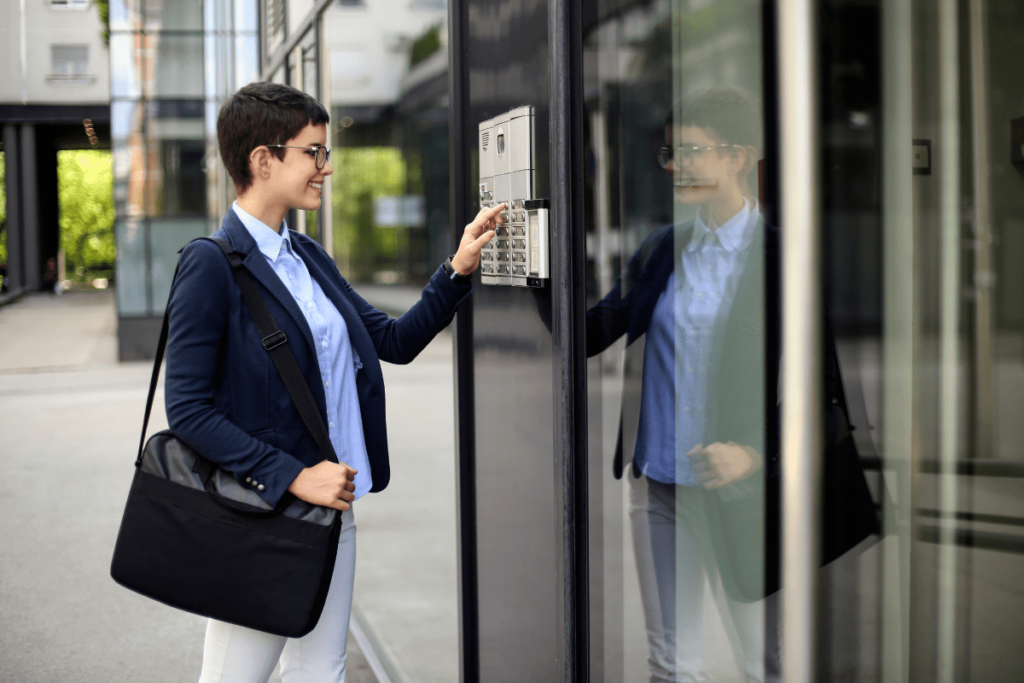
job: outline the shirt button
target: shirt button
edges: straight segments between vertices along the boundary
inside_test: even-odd
[[[329,388],[331,384],[330,380],[328,380],[325,382],[325,386]]]
[[[322,340],[321,343],[322,348],[326,348],[327,346],[327,342],[326,340]]]
[[[335,426],[335,423],[332,421],[329,422],[329,427],[332,428]]]
[[[314,307],[314,303],[311,301],[307,301],[306,303],[307,307],[311,309]]]

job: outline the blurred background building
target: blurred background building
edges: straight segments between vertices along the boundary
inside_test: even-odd
[[[240,86],[260,78],[289,84],[316,96],[330,110],[334,174],[320,211],[288,215],[289,226],[314,237],[333,254],[350,281],[385,284],[423,283],[448,253],[449,232],[446,84],[445,3],[434,0],[305,2],[217,0],[199,3],[182,0],[119,1],[110,5],[110,53],[114,68],[110,83],[118,268],[119,349],[122,360],[151,356],[179,250],[188,240],[215,230],[234,197],[234,189],[218,157],[215,126],[220,103]]]
[[[0,124],[3,128],[0,169],[0,265],[4,291],[9,294],[53,287],[66,276],[63,254],[72,256],[72,271],[87,264],[99,275],[109,278],[113,270],[113,242],[109,235],[108,216],[95,216],[96,211],[73,200],[66,213],[80,218],[63,230],[68,249],[62,248],[59,185],[77,199],[92,188],[109,185],[109,167],[103,152],[81,155],[75,151],[110,150],[110,79],[107,35],[101,6],[88,0],[40,0],[32,2],[4,2],[0,9]],[[58,158],[63,159],[64,171],[58,181]]]

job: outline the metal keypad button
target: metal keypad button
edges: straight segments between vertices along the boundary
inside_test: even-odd
[[[525,236],[525,226],[512,226],[511,231],[512,236]]]
[[[505,265],[500,265],[498,266],[497,267],[497,273],[505,275],[509,274],[509,266]]]
[[[513,239],[512,242],[512,247],[515,249],[526,249],[526,243],[525,239]]]
[[[484,261],[493,261],[495,256],[491,253],[487,252],[483,252],[480,258]]]
[[[500,261],[508,261],[510,256],[508,252],[499,252],[497,255],[497,260]]]
[[[518,262],[525,263],[526,259],[525,257],[525,253],[521,252],[514,252],[512,255],[512,262]]]
[[[519,275],[524,276],[526,275],[525,266],[518,266],[518,265],[513,267],[513,275]]]
[[[509,249],[509,240],[505,239],[497,240],[497,249]]]

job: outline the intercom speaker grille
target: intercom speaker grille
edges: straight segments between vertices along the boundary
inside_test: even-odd
[[[481,135],[482,144],[482,148],[485,150],[488,148],[489,144],[490,135],[489,131],[484,131]]]

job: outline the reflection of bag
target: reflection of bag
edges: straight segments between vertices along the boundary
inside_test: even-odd
[[[742,602],[754,602],[777,591],[781,586],[780,568],[781,552],[781,503],[780,476],[772,476],[767,479],[755,477],[735,485],[709,491],[705,497],[709,529],[723,585],[729,597]],[[839,405],[834,405],[826,412],[827,434],[832,445],[825,451],[822,495],[821,566],[827,565],[879,530],[877,514],[844,413]],[[738,488],[751,482],[757,483],[744,489]]]
[[[286,493],[276,507],[272,507],[252,490],[239,483],[232,474],[203,457],[169,431],[161,431],[140,447],[134,476],[114,552],[110,574],[121,585],[169,605],[204,616],[286,637],[302,637],[314,628],[320,617],[331,581],[342,520],[338,510],[309,504]],[[308,430],[331,462],[338,462],[314,399],[281,332],[242,261],[227,242],[218,238],[205,238],[217,243],[232,263],[234,274],[261,336]],[[143,439],[145,435],[167,337],[169,315],[165,314],[145,411]]]

